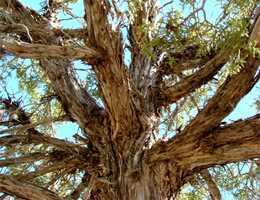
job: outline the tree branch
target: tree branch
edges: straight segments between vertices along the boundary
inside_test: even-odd
[[[222,121],[230,112],[232,112],[238,103],[252,88],[256,84],[260,77],[260,72],[256,74],[260,64],[260,59],[249,54],[245,61],[243,68],[238,73],[231,76],[227,77],[225,81],[219,88],[214,96],[209,100],[207,104],[197,116],[193,119],[190,122],[183,131],[167,142],[165,152],[165,155],[170,155],[166,152],[177,152],[179,154],[190,152],[189,155],[192,155],[195,148],[200,145],[200,141],[203,136],[205,132],[209,131]],[[157,149],[157,147],[162,148],[160,142],[158,145],[154,145],[154,148]],[[260,26],[255,26],[254,29],[260,30]],[[259,47],[259,40],[256,46]],[[182,144],[179,148],[177,144]],[[258,38],[252,38],[253,40]]]
[[[135,1],[137,2],[128,1],[130,9],[134,5],[135,9],[130,10],[130,17],[129,21],[131,21],[129,31],[129,39],[131,47],[130,48],[131,53],[130,74],[131,80],[137,89],[145,96],[144,94],[147,94],[148,86],[151,82],[152,76],[155,76],[151,72],[152,70],[155,71],[154,66],[154,60],[159,58],[152,58],[145,54],[142,49],[144,45],[151,41],[155,37],[155,33],[157,28],[157,16],[159,12],[158,3],[160,2],[157,0],[151,0],[147,1]],[[151,27],[148,29],[144,29],[148,24]]]
[[[20,144],[24,145],[27,144],[44,144],[52,146],[70,153],[77,154],[84,152],[86,152],[87,148],[83,147],[80,145],[76,144],[63,140],[51,137],[46,135],[38,134],[31,134],[29,135],[12,135],[0,137],[0,144],[3,146],[7,145]]]
[[[58,99],[61,103],[65,112],[69,114],[76,123],[84,130],[88,127],[88,134],[93,143],[100,144],[100,138],[103,131],[103,110],[89,94],[79,84],[76,78],[72,68],[71,63],[65,60],[49,59],[42,59],[40,64],[43,69],[46,73],[52,83],[54,90],[59,97]]]
[[[51,45],[41,44],[34,44],[24,43],[10,42],[2,40],[0,40],[0,48],[5,49],[12,52],[17,56],[21,58],[41,59],[44,58],[55,58],[60,59],[58,58],[69,59],[79,59],[92,62],[102,56],[98,53],[98,52],[91,48],[85,47],[79,47]]]
[[[260,114],[255,115],[255,116],[242,121],[238,121],[223,127],[220,127],[207,133],[205,133],[205,137],[201,140],[201,146],[195,151],[193,156],[188,159],[184,159],[182,163],[188,164],[190,170],[194,170],[197,168],[206,168],[211,167],[215,165],[221,165],[226,164],[230,162],[237,162],[249,159],[260,157],[259,147],[260,143]]]
[[[92,47],[95,47],[101,51],[105,52],[103,51],[111,50],[116,47],[116,48],[121,46],[115,46],[115,43],[120,42],[120,40],[118,41],[118,36],[115,36],[116,32],[113,31],[108,19],[108,14],[111,13],[111,6],[109,1],[107,0],[93,1],[84,0],[85,14],[85,18],[87,25],[87,30],[89,38],[89,42]],[[117,41],[113,41],[113,39],[116,39]]]
[[[216,54],[217,53],[212,51],[212,52],[205,56],[196,58],[197,51],[198,47],[198,45],[194,45],[192,46],[188,46],[181,52],[171,52],[171,49],[168,54],[162,61],[159,68],[160,77],[165,76],[163,75],[178,74],[185,70],[192,69],[204,65],[212,59],[213,59]],[[171,67],[171,65],[169,65],[169,57],[176,59],[176,63],[173,63]]]
[[[181,162],[183,165],[187,166],[191,169],[202,166],[206,168],[211,167],[218,164],[225,164],[229,161],[230,162],[238,162],[247,159],[258,157],[260,157],[259,147],[260,139],[259,131],[260,125],[260,114],[258,114],[253,117],[227,125],[223,127],[216,127],[212,129],[207,131],[205,130],[196,134],[201,134],[199,144],[189,139],[184,136],[183,140],[178,140],[178,137],[174,138],[170,140],[166,143],[163,142],[155,144],[152,148],[151,152],[151,161],[162,160],[168,160],[172,158],[177,162]],[[177,158],[184,158],[180,160]],[[193,131],[197,131],[194,128]]]
[[[42,29],[42,26],[36,25],[34,26],[27,26],[29,32],[32,36],[34,38],[38,36],[39,37],[46,37],[46,35],[47,35],[58,38],[59,37],[63,38],[64,39],[86,39],[87,35],[86,30],[82,29],[64,29],[54,28],[51,30]],[[4,33],[16,33],[20,35],[24,35],[28,33],[27,32],[25,28],[20,24],[15,23],[17,24],[12,24],[0,25],[0,31]],[[43,41],[35,41],[38,42],[45,42]],[[54,36],[51,35],[54,33]]]
[[[136,116],[134,105],[131,98],[134,92],[130,90],[129,83],[129,76],[128,71],[123,61],[123,49],[122,34],[120,30],[114,30],[110,24],[108,19],[108,15],[110,12],[111,6],[109,0],[92,1],[84,0],[87,27],[89,39],[89,44],[103,54],[105,59],[100,59],[95,62],[89,63],[92,65],[98,80],[99,88],[111,125],[111,130],[114,130],[112,138],[113,140],[121,136],[125,137],[129,134],[122,132],[126,131],[134,134],[135,130],[131,131],[128,127],[134,127],[131,125],[135,124],[139,127],[139,122]]]
[[[69,117],[65,116],[60,116],[62,117],[57,117],[49,119],[42,120],[38,122],[34,123],[32,123],[28,124],[13,128],[11,128],[0,131],[0,134],[9,133],[11,133],[17,131],[25,131],[32,128],[35,128],[36,126],[48,124],[56,121],[65,121],[69,119]]]
[[[50,38],[50,34],[39,38],[35,35],[31,35],[33,40],[38,41],[40,38],[46,44],[44,45],[27,44],[21,43],[21,44],[6,42],[2,40],[0,44],[3,48],[7,48],[11,51],[17,52],[19,56],[39,58],[43,58],[45,54],[47,57],[64,58],[62,59],[50,60],[46,58],[42,59],[40,63],[45,72],[52,83],[52,85],[65,111],[78,123],[81,128],[85,131],[86,125],[93,133],[97,134],[98,140],[100,139],[100,133],[103,126],[103,110],[87,92],[78,83],[70,63],[68,59],[80,55],[86,58],[90,58],[88,54],[92,52],[95,59],[93,60],[99,60],[99,57],[93,49],[83,47],[82,48],[76,47],[66,47],[62,46],[61,38],[56,38],[54,32]],[[17,0],[9,1],[5,0],[0,4],[5,9],[10,11],[15,18],[19,19],[15,23],[33,26],[42,26],[42,29],[52,30],[53,28],[47,19],[44,18],[32,9],[30,9]],[[74,53],[76,49],[78,53]],[[99,142],[92,141],[97,144]],[[48,53],[49,51],[53,56]],[[54,52],[60,52],[57,54]],[[88,49],[87,52],[84,51]],[[39,53],[34,54],[35,52]]]
[[[85,173],[81,181],[81,182],[73,192],[69,195],[65,197],[65,199],[70,200],[75,200],[79,199],[80,196],[83,191],[88,187],[89,183],[89,181],[91,177],[88,173],[85,172]]]
[[[223,199],[219,190],[219,189],[214,181],[213,181],[211,176],[209,172],[207,171],[209,170],[202,170],[200,173],[203,179],[205,180],[208,187],[208,189],[212,198],[212,200],[221,200]]]
[[[28,155],[21,157],[11,158],[3,160],[0,160],[0,167],[2,167],[12,165],[18,165],[24,163],[32,163],[38,160],[47,159],[49,159],[53,157],[53,152],[49,153],[50,152],[41,153],[43,152],[35,152],[37,153],[32,153]]]
[[[169,73],[179,72],[183,70],[192,68],[198,64],[202,64],[204,61],[204,67],[173,86],[165,88],[162,88],[162,94],[158,98],[158,104],[162,102],[163,105],[168,105],[168,104],[176,101],[189,93],[194,91],[202,85],[206,83],[213,78],[213,77],[224,64],[228,62],[230,53],[226,52],[220,52],[214,56],[214,58],[210,60],[209,59],[212,55],[204,58],[196,59],[192,59],[196,54],[196,46],[190,46],[185,49],[182,53],[172,53],[172,57],[179,58],[185,61],[180,61],[180,66],[177,61],[175,68],[174,65],[168,70],[167,67],[167,62],[162,62],[159,76]],[[256,40],[260,41],[260,20],[259,16],[260,12],[259,9],[256,13],[253,24],[251,27],[250,35],[248,41],[249,42]],[[183,67],[182,69],[182,63],[185,67],[187,62],[191,65],[187,67],[189,68]],[[243,51],[244,54],[249,53],[244,50]],[[196,61],[192,64],[192,60]],[[167,58],[163,59],[167,61]],[[259,58],[255,58],[256,61]],[[211,53],[214,55],[216,53]],[[259,41],[258,44],[259,47]],[[251,58],[252,61],[252,55]]]
[[[86,161],[86,158],[83,158],[83,156],[77,156],[79,157],[69,158],[68,158],[53,164],[53,165],[42,168],[33,172],[21,175],[17,175],[16,178],[20,180],[27,181],[43,175],[51,172],[63,169],[68,173],[75,171],[77,169],[81,169],[91,164],[91,163]]]
[[[19,181],[11,176],[8,176],[0,174],[0,191],[10,195],[15,196],[26,199],[33,200],[61,200],[63,199],[54,193],[46,189],[38,187],[35,186],[25,182]]]
[[[11,11],[13,18],[16,17],[20,19],[22,24],[26,24],[25,25],[29,24],[33,25],[38,23],[37,22],[45,23],[45,25],[50,25],[47,20],[48,19],[44,19],[37,11],[26,6],[18,0],[14,0],[10,1],[11,0],[3,0],[0,2],[0,6],[5,10]]]
[[[173,86],[165,88],[162,89],[162,93],[158,98],[158,104],[167,105],[171,103],[175,102],[181,98],[193,92],[198,88],[210,81],[225,64],[229,59],[229,54],[227,53],[222,53],[224,52],[217,54],[214,58],[206,63],[203,68],[202,68],[193,74],[187,77],[183,80],[181,82],[177,83]]]

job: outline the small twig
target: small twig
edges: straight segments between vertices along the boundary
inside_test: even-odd
[[[167,2],[159,8],[159,10],[163,9],[163,8],[172,3],[173,3],[173,0],[172,0],[168,2]]]

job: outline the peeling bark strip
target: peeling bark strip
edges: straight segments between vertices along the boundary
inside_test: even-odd
[[[50,191],[43,188],[37,187],[33,185],[19,181],[14,178],[13,177],[0,174],[0,191],[6,193],[6,194],[15,195],[15,196],[30,200],[62,200],[62,198]]]
[[[0,0],[0,28],[3,36],[0,42],[0,51],[21,58],[37,59],[42,72],[51,84],[51,91],[62,106],[63,111],[68,118],[47,116],[45,120],[32,123],[31,116],[35,113],[29,113],[11,99],[0,98],[0,116],[9,120],[1,121],[0,125],[7,126],[6,130],[1,130],[0,144],[4,152],[0,163],[0,167],[11,169],[16,166],[25,171],[15,176],[0,174],[0,191],[8,195],[26,199],[63,199],[51,191],[57,191],[57,186],[65,182],[68,191],[61,191],[65,199],[130,199],[146,200],[177,199],[182,187],[201,173],[208,186],[212,198],[222,200],[220,193],[207,169],[218,164],[222,165],[260,157],[260,115],[222,126],[221,121],[232,112],[238,103],[252,88],[260,78],[260,72],[257,72],[260,65],[260,58],[252,55],[245,49],[238,49],[243,44],[234,44],[235,49],[240,51],[242,57],[246,57],[240,71],[226,78],[212,97],[200,111],[182,130],[172,118],[170,123],[176,125],[176,135],[166,140],[157,139],[162,123],[169,121],[162,111],[164,107],[170,111],[174,103],[181,104],[179,111],[187,105],[185,100],[204,85],[208,84],[219,73],[222,67],[229,63],[231,51],[209,49],[208,54],[199,58],[195,57],[200,48],[195,39],[201,40],[206,35],[201,35],[194,39],[192,35],[186,36],[176,32],[174,38],[183,41],[183,47],[164,39],[162,46],[153,45],[154,39],[158,39],[159,14],[163,10],[158,6],[159,0],[127,0],[128,14],[121,11],[117,0],[83,0],[85,26],[75,30],[58,28],[53,24],[58,21],[58,12],[68,12],[65,1],[49,1],[40,13],[24,5],[19,0]],[[80,143],[66,141],[48,136],[44,131],[40,132],[35,127],[59,120],[69,120],[78,124],[83,135],[75,134],[74,136]],[[73,60],[80,60],[90,66],[95,76],[102,103],[102,107],[90,94],[77,77],[73,64]],[[242,41],[245,46],[247,42],[257,41],[256,47],[259,47],[260,35],[260,23],[259,10],[252,6],[251,11],[245,14],[245,19],[251,23],[248,29],[248,38]],[[131,52],[131,60],[128,67],[124,62],[125,47]],[[195,8],[188,18],[204,10],[205,0],[199,8]],[[14,111],[18,113],[18,120],[14,121],[8,119]],[[178,24],[179,19],[175,19],[176,29],[185,28],[184,23]],[[144,51],[144,47],[147,43],[151,54],[156,56],[148,56]],[[127,27],[126,31],[128,42],[123,38],[122,26]],[[171,67],[169,63],[170,57],[178,61]],[[22,148],[21,152],[12,152],[15,146]],[[24,165],[33,165],[34,169],[28,170]],[[202,103],[193,98],[193,104]],[[209,34],[205,42],[211,43]],[[73,184],[71,177],[78,180]],[[185,77],[186,70],[191,73]],[[172,115],[177,115],[178,109]],[[194,26],[189,27],[193,31]],[[169,125],[168,130],[173,129]]]
[[[56,148],[64,150],[72,153],[77,154],[83,150],[85,150],[85,148],[77,144],[76,144],[63,140],[40,134],[32,134],[30,135],[11,135],[0,137],[0,144],[3,145],[22,144],[44,144],[56,147]]]
[[[131,93],[129,89],[129,79],[127,69],[123,62],[122,40],[121,35],[118,31],[114,31],[109,23],[108,16],[111,9],[111,6],[108,0],[94,1],[89,1],[85,0],[84,2],[86,17],[85,15],[86,20],[89,40],[91,46],[97,49],[102,53],[103,53],[104,59],[97,62],[92,63],[98,80],[104,104],[111,121],[112,130],[114,130],[113,137],[115,139],[119,131],[126,131],[132,124],[136,124],[139,122],[135,118],[135,111],[133,103],[131,99]]]
[[[26,58],[36,59],[47,58],[55,58],[72,59],[91,60],[95,60],[102,56],[96,51],[93,49],[85,47],[71,47],[52,45],[46,46],[48,45],[36,44],[30,44],[20,43],[8,42],[1,40],[0,41],[0,47],[8,50],[15,53],[17,57]]]

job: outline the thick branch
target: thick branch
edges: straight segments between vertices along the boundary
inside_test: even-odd
[[[133,124],[138,125],[139,124],[137,119],[133,103],[131,97],[133,92],[130,90],[129,83],[129,76],[128,71],[123,61],[123,52],[122,35],[120,30],[113,30],[111,25],[109,23],[108,16],[111,6],[109,0],[91,1],[84,0],[87,27],[90,45],[96,48],[101,53],[102,53],[105,59],[101,59],[91,63],[96,74],[100,90],[105,107],[111,122],[111,128],[114,132],[113,139],[117,138],[119,132],[121,136],[124,131],[130,132],[129,127],[133,127]],[[127,135],[125,132],[124,137]],[[134,133],[134,129],[131,133]]]
[[[212,51],[211,53],[205,56],[196,58],[197,51],[198,49],[198,45],[193,45],[195,46],[188,46],[181,52],[172,52],[170,51],[166,57],[163,60],[160,66],[159,72],[161,77],[165,75],[176,74],[177,74],[185,70],[192,69],[203,65],[210,61],[216,54],[216,53]],[[176,63],[171,64],[173,66],[169,65],[169,57],[176,59]]]
[[[21,44],[0,41],[1,48],[9,48],[10,51],[17,53],[17,56],[30,58],[37,58],[41,59],[41,65],[51,82],[56,94],[60,97],[59,99],[64,109],[80,126],[84,130],[87,125],[90,130],[95,131],[102,128],[102,108],[100,108],[91,96],[79,85],[72,69],[71,63],[67,60],[74,57],[86,59],[91,57],[96,59],[97,61],[99,57],[96,51],[92,49],[84,47],[66,47],[62,46],[61,38],[56,38],[54,32],[51,37],[47,34],[41,38],[46,45],[40,45],[20,43]],[[5,0],[1,4],[5,9],[10,11],[18,20],[14,22],[17,24],[24,24],[28,26],[42,26],[42,29],[51,30],[53,29],[49,22],[35,11],[25,6],[16,0],[11,1]],[[54,58],[64,58],[61,60],[49,60],[46,58],[42,59],[44,56]],[[38,41],[39,39],[36,35],[31,35],[33,41]],[[90,60],[94,62],[96,61]]]
[[[208,130],[220,123],[236,106],[239,101],[246,95],[257,82],[260,76],[260,72],[255,77],[255,74],[260,64],[260,60],[249,56],[246,63],[244,68],[237,74],[227,78],[223,85],[219,88],[217,92],[203,109],[190,123],[185,129],[181,135],[189,134],[189,138],[192,134],[196,137],[199,137],[198,133],[203,134],[203,131]]]
[[[98,59],[101,55],[98,52],[91,48],[85,47],[74,47],[70,46],[70,47],[54,45],[36,44],[19,43],[0,40],[0,47],[4,49],[8,50],[12,52],[17,56],[21,58],[41,59],[42,58],[53,58],[74,59],[79,59],[89,61]]]
[[[180,141],[171,146],[172,150],[163,142],[157,144],[157,150],[153,146],[151,158],[155,166],[159,166],[164,161],[179,171],[175,176],[179,178],[183,183],[190,181],[195,177],[193,175],[201,172],[201,170],[218,165],[222,165],[233,162],[237,162],[260,157],[260,153],[259,149],[260,145],[260,116],[259,114],[243,121],[238,121],[232,124],[223,127],[219,127],[204,133],[204,136],[200,140],[200,144],[192,143],[186,140]],[[169,169],[174,169],[168,166],[167,166]]]
[[[3,147],[4,145],[23,144],[44,144],[56,147],[57,148],[63,150],[67,152],[70,152],[74,154],[77,154],[81,152],[85,152],[86,150],[87,149],[81,146],[82,145],[74,144],[72,143],[67,141],[55,138],[50,137],[45,135],[39,134],[31,134],[29,135],[12,135],[8,136],[0,137],[0,143]]]
[[[191,157],[182,159],[183,164],[188,165],[191,170],[198,168],[207,168],[219,164],[219,165],[226,164],[230,162],[237,162],[258,157],[260,157],[259,144],[260,146],[260,114],[255,115],[255,116],[242,121],[238,121],[229,125],[223,126],[225,127],[220,127],[215,130],[208,131],[205,135],[201,140],[201,144],[196,150]]]
[[[112,50],[111,47],[114,48],[117,41],[113,41],[113,38],[118,40],[118,38],[114,38],[114,37],[116,33],[112,31],[112,27],[108,19],[108,15],[111,10],[111,6],[109,1],[107,0],[93,1],[84,0],[85,12],[85,18],[87,25],[87,30],[89,38],[89,42],[92,47],[96,47],[98,49],[102,51],[105,50]]]
[[[32,163],[38,160],[47,159],[49,159],[53,157],[53,154],[51,153],[43,153],[35,152],[37,153],[32,153],[28,155],[21,157],[5,159],[6,160],[0,160],[0,167],[12,165],[16,165],[24,163]]]
[[[217,92],[203,109],[185,128],[182,132],[167,142],[165,151],[165,155],[169,155],[169,152],[175,152],[179,154],[185,153],[189,155],[193,155],[194,148],[197,148],[201,142],[201,139],[205,133],[205,132],[209,131],[222,121],[235,107],[242,97],[246,95],[256,83],[260,77],[260,73],[255,76],[255,74],[260,64],[260,60],[249,56],[246,63],[244,68],[237,74],[227,78],[223,85],[219,88]],[[157,144],[153,147],[156,149]],[[161,148],[159,144],[159,149]]]
[[[212,59],[206,62],[210,58],[200,59],[202,60],[192,59],[192,60],[196,61],[195,63],[190,65],[191,67],[196,66],[196,63],[205,62],[204,67],[175,85],[167,88],[163,88],[162,95],[158,97],[158,101],[163,103],[168,104],[176,101],[184,96],[185,96],[191,92],[193,92],[202,85],[207,83],[229,59],[229,53],[227,52],[222,53],[220,52]],[[260,20],[259,16],[260,12],[258,10],[254,19],[255,20],[252,26],[252,28],[248,42],[255,40],[260,41]],[[184,58],[184,66],[186,61],[185,60],[190,60],[185,58],[185,52],[186,50],[186,57],[188,58],[196,55],[196,47],[190,47],[191,50],[187,49],[180,55],[179,54],[180,58]],[[179,69],[172,67],[167,72],[167,68],[165,69],[165,63],[163,62],[161,67],[164,67],[161,69],[163,74],[176,71],[177,73]],[[185,70],[177,62],[177,66],[180,67],[179,71]],[[249,57],[248,62],[249,66],[250,64],[250,59]],[[174,57],[178,56],[173,54]],[[242,52],[245,53],[245,51]],[[252,56],[251,59],[252,61]]]
[[[193,151],[196,146],[199,146],[201,142],[201,139],[205,133],[215,127],[227,116],[232,112],[238,103],[252,88],[256,84],[260,77],[260,71],[256,76],[256,73],[260,65],[260,59],[249,54],[245,61],[244,67],[238,73],[228,77],[226,80],[217,91],[215,95],[209,100],[207,105],[203,109],[185,128],[182,132],[167,142],[165,152],[177,152],[180,154],[186,152],[189,156],[193,155]],[[260,31],[260,26],[255,26],[254,28]],[[177,143],[182,145],[178,148]],[[153,147],[157,149],[156,145]],[[169,153],[165,153],[166,155]]]
[[[151,160],[162,160],[175,159],[175,161],[181,162],[183,165],[191,166],[188,168],[193,169],[197,167],[201,167],[206,168],[211,167],[217,164],[225,164],[229,162],[237,162],[251,158],[260,157],[259,147],[260,141],[260,114],[242,121],[238,121],[232,124],[221,127],[215,127],[214,129],[203,132],[203,136],[200,137],[200,145],[194,142],[192,143],[185,139],[181,141],[177,142],[172,145],[171,143],[167,144],[159,143],[158,146],[154,144],[154,153],[162,150],[162,153],[155,154],[151,155]],[[182,158],[180,161],[176,158]]]
[[[202,68],[193,74],[185,78],[185,79],[178,83],[173,86],[166,88],[163,89],[161,96],[157,97],[159,98],[159,103],[168,105],[170,103],[176,102],[176,101],[185,96],[193,92],[204,84],[211,80],[224,65],[229,59],[229,57],[228,53],[219,53],[211,60],[206,63],[203,68]]]
[[[35,186],[25,182],[19,181],[14,178],[13,177],[0,174],[0,191],[10,195],[15,196],[26,199],[31,200],[60,200],[63,199],[54,193],[46,189],[38,187]]]
[[[22,24],[26,24],[24,25],[31,24],[29,25],[37,24],[37,22],[41,22],[46,24],[48,23],[46,19],[42,19],[44,18],[38,13],[34,10],[26,6],[18,0],[11,0],[13,1],[7,0],[3,0],[0,2],[0,6],[5,10],[7,10],[11,12],[13,16],[20,19]]]
[[[130,7],[134,5],[135,9],[130,10],[130,16],[134,18],[128,20],[131,21],[129,31],[129,39],[131,46],[131,55],[130,74],[131,80],[135,86],[143,95],[147,94],[148,87],[151,83],[151,79],[155,76],[154,72],[156,71],[155,66],[154,59],[156,62],[158,58],[152,58],[147,55],[143,52],[142,46],[150,42],[154,38],[157,27],[158,5],[159,0],[151,0],[147,1],[139,1],[131,2],[133,1],[128,1]],[[148,30],[142,29],[149,24],[150,28]]]
[[[79,124],[82,129],[88,128],[93,131],[96,131],[101,128],[102,130],[102,108],[100,108],[91,96],[79,85],[72,69],[71,63],[67,60],[74,57],[86,59],[91,57],[98,61],[99,56],[95,50],[85,47],[66,47],[62,46],[61,38],[56,38],[54,32],[51,37],[47,34],[41,38],[46,45],[40,45],[20,43],[21,44],[0,41],[1,48],[7,48],[11,51],[17,53],[17,56],[30,58],[37,58],[41,59],[41,65],[50,80],[55,91],[65,111]],[[12,1],[5,0],[2,4],[3,8],[10,9],[11,14],[18,17],[17,18],[16,24],[24,24],[30,26],[42,26],[42,29],[51,30],[53,29],[49,22],[35,11],[25,6],[16,0]],[[38,37],[34,35],[31,35],[33,41],[38,41]],[[45,56],[50,58],[56,58],[56,60],[48,60]],[[64,58],[61,60],[57,60],[57,58]]]
[[[71,66],[71,63],[65,60],[49,59],[41,59],[41,65],[44,70],[49,78],[56,93],[59,97],[58,101],[60,101],[66,113],[68,113],[79,125],[83,130],[87,127],[92,131],[95,131],[95,134],[98,134],[98,131],[102,132],[103,122],[102,123],[103,117],[103,110],[96,102],[86,91],[86,90],[81,87],[77,81],[76,77]]]
[[[29,34],[33,37],[37,37],[35,36],[42,37],[46,37],[46,35],[50,36],[51,37],[56,37],[56,38],[60,37],[64,39],[86,39],[87,34],[85,30],[83,29],[64,29],[54,28],[51,30],[41,28],[43,27],[38,25],[30,26],[28,26],[25,28],[22,24],[16,24],[18,23],[14,24],[0,25],[0,31],[4,33],[16,33],[20,35],[23,34],[23,35],[27,35],[28,34],[26,28],[27,28],[28,28]],[[43,41],[35,41],[38,42],[45,42]],[[53,34],[54,32],[54,36]]]
[[[32,179],[43,175],[51,172],[63,169],[68,173],[75,171],[77,169],[81,169],[91,164],[90,162],[86,162],[88,161],[82,156],[77,156],[79,157],[72,158],[68,158],[64,160],[58,162],[50,166],[45,167],[40,169],[33,172],[28,173],[23,175],[17,175],[16,178],[20,180],[27,181]]]

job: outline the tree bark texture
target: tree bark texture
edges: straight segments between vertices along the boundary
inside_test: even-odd
[[[216,75],[230,59],[230,52],[217,50],[199,58],[195,57],[197,45],[191,46],[178,53],[181,59],[170,67],[167,61],[171,55],[176,57],[176,53],[155,57],[151,57],[143,53],[142,46],[154,39],[159,11],[158,2],[154,0],[132,2],[136,8],[133,19],[129,25],[128,34],[132,61],[128,67],[124,62],[124,46],[120,23],[116,26],[112,26],[109,16],[116,16],[118,20],[124,19],[116,1],[102,0],[98,1],[84,0],[85,21],[86,27],[74,30],[52,27],[51,23],[42,15],[27,7],[17,0],[2,0],[1,5],[0,18],[4,23],[0,25],[0,29],[4,34],[13,33],[24,37],[24,41],[0,40],[0,47],[21,58],[39,59],[41,68],[50,81],[58,101],[60,102],[67,117],[55,119],[49,119],[42,122],[22,124],[13,128],[2,131],[0,134],[30,130],[30,134],[21,134],[5,135],[0,137],[0,145],[46,144],[54,149],[50,152],[35,152],[19,158],[10,158],[0,161],[0,168],[16,164],[27,163],[43,159],[50,161],[56,160],[53,165],[49,165],[23,175],[0,175],[0,191],[6,194],[28,199],[64,199],[49,190],[27,182],[42,175],[60,170],[70,173],[76,170],[84,171],[84,176],[76,188],[65,199],[77,199],[82,196],[88,199],[138,199],[142,200],[177,199],[183,185],[193,179],[200,172],[208,184],[212,196],[216,199],[223,199],[205,169],[215,166],[260,157],[260,114],[247,119],[222,126],[221,121],[232,112],[240,100],[249,92],[259,79],[260,58],[249,54],[246,59],[243,68],[237,73],[227,77],[223,84],[219,87],[214,95],[185,128],[173,137],[166,140],[157,139],[162,109],[186,97],[213,79]],[[55,120],[72,121],[78,124],[85,136],[77,136],[83,145],[40,134],[35,127]],[[103,104],[102,106],[79,84],[72,65],[72,60],[81,60],[91,65],[96,77]],[[246,42],[256,40],[259,48],[260,35],[260,24],[259,12],[256,12],[249,37]],[[179,74],[188,69],[196,69],[193,73],[171,85],[165,85],[163,79],[172,74]],[[63,40],[84,39],[84,45],[66,45]],[[145,24],[150,24],[152,28],[143,33],[138,30]],[[188,56],[185,54],[188,48],[193,48],[194,54]],[[241,48],[241,54],[246,55],[248,51]]]

